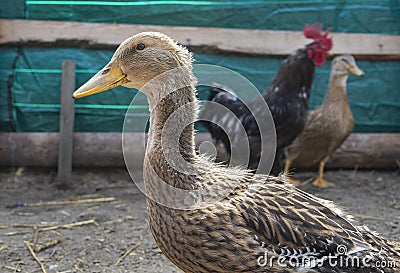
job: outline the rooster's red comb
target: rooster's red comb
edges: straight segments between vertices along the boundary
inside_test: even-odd
[[[328,36],[330,32],[330,28],[327,29],[324,34],[322,34],[323,26],[322,24],[316,24],[309,26],[311,25],[306,24],[304,28],[303,32],[306,38],[310,38],[315,40],[315,41],[319,43],[324,51],[329,51],[332,47],[332,39],[328,37]]]

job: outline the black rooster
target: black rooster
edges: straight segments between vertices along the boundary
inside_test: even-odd
[[[284,154],[283,149],[290,144],[303,129],[305,124],[311,87],[313,82],[315,66],[320,66],[325,62],[326,54],[332,47],[332,40],[328,37],[329,29],[322,35],[322,25],[316,24],[312,26],[306,25],[303,32],[305,37],[314,39],[315,41],[299,48],[284,60],[280,66],[279,70],[271,84],[262,95],[270,109],[275,125],[277,140],[277,146],[275,159],[271,174],[277,175],[283,170]],[[222,87],[211,87],[208,100],[222,105],[227,108],[235,114],[242,124],[246,132],[250,147],[250,159],[247,167],[254,170],[258,168],[261,154],[261,141],[259,129],[253,116],[249,109],[236,96],[234,92]],[[209,110],[207,105],[201,117],[209,122],[203,123],[210,133],[217,146],[218,156],[223,161],[227,161],[231,153],[231,148],[235,149],[235,138],[231,138],[231,144],[227,136],[234,136],[238,126],[224,116]],[[255,106],[257,100],[246,104]],[[226,154],[228,157],[222,158],[220,154]],[[249,107],[252,109],[258,109],[255,107]],[[221,152],[221,148],[226,150]]]

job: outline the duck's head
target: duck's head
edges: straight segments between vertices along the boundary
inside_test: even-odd
[[[147,82],[159,75],[167,71],[180,67],[184,67],[191,70],[192,68],[192,55],[187,49],[181,46],[164,34],[156,32],[143,32],[129,38],[122,42],[112,57],[110,62],[87,82],[72,94],[74,98],[79,98],[101,92],[119,86],[124,86],[130,88],[135,88],[140,90]]]
[[[332,64],[332,70],[333,70],[335,74],[341,75],[345,74],[346,76],[349,72],[351,73],[358,76],[362,76],[365,74],[357,65],[355,60],[353,56],[348,54],[337,56],[333,59]]]

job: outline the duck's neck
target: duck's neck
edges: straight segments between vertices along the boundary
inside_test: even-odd
[[[156,84],[149,88],[153,89],[147,95],[150,108],[150,123],[146,153],[145,165],[154,171],[153,175],[156,175],[166,183],[172,186],[183,189],[193,189],[195,182],[191,183],[191,179],[185,179],[185,171],[193,168],[193,164],[196,160],[196,156],[194,140],[194,122],[197,116],[198,106],[198,102],[195,95],[195,79],[192,73],[188,71],[180,71],[181,75],[178,73],[171,75],[166,79],[162,80],[163,84]]]
[[[325,102],[334,103],[341,103],[348,104],[348,99],[346,85],[347,80],[348,76],[348,73],[343,72],[337,73],[332,73],[330,77],[328,88],[328,91],[326,97]]]
[[[194,139],[194,123],[197,113],[196,107],[198,106],[197,100],[194,94],[194,88],[190,87],[185,87],[172,92],[154,104],[149,98],[149,103],[151,111],[150,116],[150,121],[148,145],[146,150],[148,154],[156,151],[165,153],[173,151],[167,150],[179,144],[180,152],[186,160],[190,160],[195,156]]]

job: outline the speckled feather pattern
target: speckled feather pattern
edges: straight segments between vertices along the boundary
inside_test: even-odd
[[[265,101],[268,105],[274,121],[276,133],[277,144],[276,159],[272,171],[273,175],[278,175],[282,170],[282,163],[283,149],[287,146],[300,134],[304,127],[306,120],[310,95],[315,72],[315,66],[312,60],[308,56],[307,51],[315,46],[317,43],[313,42],[297,49],[290,54],[281,64],[272,82],[262,95]],[[209,100],[221,104],[233,112],[239,119],[246,131],[250,146],[250,157],[248,168],[253,169],[257,169],[261,155],[261,139],[259,129],[253,115],[243,102],[236,98],[233,91],[226,91],[226,87],[221,86],[217,88],[213,88],[210,93]],[[235,150],[241,142],[233,137],[239,132],[239,126],[225,116],[219,116],[212,112],[206,109],[202,114],[202,118],[209,120],[215,123],[204,123],[211,134],[215,143],[223,143],[219,146],[218,154],[225,154],[224,148],[228,156],[228,160],[221,158],[228,162],[232,146]],[[256,116],[264,116],[259,111],[264,111],[264,107],[257,107],[258,101],[251,101],[247,103],[254,109]],[[232,138],[230,143],[224,130],[225,129]],[[220,124],[223,130],[215,124]]]
[[[317,198],[290,185],[285,179],[258,175],[252,176],[245,170],[223,167],[197,155],[194,148],[194,125],[186,126],[179,136],[172,133],[163,134],[164,127],[168,124],[168,117],[172,117],[177,109],[187,104],[193,105],[184,111],[177,111],[176,121],[194,122],[198,108],[195,92],[196,82],[191,70],[191,56],[188,51],[163,34],[157,33],[142,33],[131,38],[123,43],[114,56],[130,82],[127,86],[136,86],[147,95],[151,111],[150,124],[144,167],[144,180],[148,196],[164,196],[168,199],[178,196],[170,195],[171,187],[188,190],[204,189],[205,193],[200,202],[229,188],[228,194],[224,197],[194,209],[175,209],[159,204],[148,197],[147,205],[150,228],[156,242],[165,255],[177,266],[185,272],[296,272],[301,269],[301,272],[381,272],[373,269],[333,268],[326,266],[311,268],[297,268],[277,266],[260,267],[257,263],[257,258],[266,253],[271,256],[325,257],[329,253],[335,253],[337,245],[342,244],[350,251],[357,250],[354,255],[366,255],[372,253],[379,257],[395,259],[398,263],[400,256],[397,242],[389,242],[372,232],[351,222],[350,217],[331,202]],[[182,73],[176,73],[175,77],[179,78],[145,88],[145,83],[172,68],[178,67]],[[168,158],[170,152],[180,153],[185,162],[189,162],[191,172],[179,171]],[[138,43],[145,43],[146,49],[140,52],[133,50]],[[188,84],[184,89],[173,85],[178,82],[184,82]],[[171,150],[179,137],[178,151]],[[168,147],[168,152],[163,151],[164,147]]]

